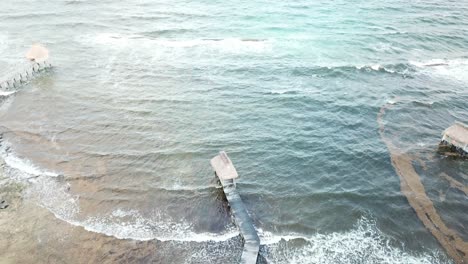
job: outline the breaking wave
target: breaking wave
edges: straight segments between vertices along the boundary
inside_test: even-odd
[[[306,236],[298,234],[291,234],[282,236],[259,230],[261,244],[266,245],[261,248],[261,255],[270,263],[293,263],[297,264],[306,263],[339,263],[343,264],[372,263],[412,263],[416,264],[433,263],[451,263],[441,252],[434,252],[421,254],[410,252],[403,250],[404,246],[402,243],[399,247],[395,246],[395,241],[389,238],[378,229],[374,221],[363,218],[358,221],[353,229],[345,232],[336,232],[328,234],[315,234],[310,236]]]
[[[156,239],[160,241],[206,242],[210,241],[219,242],[225,241],[239,236],[239,232],[233,228],[228,229],[224,232],[219,234],[213,233],[197,233],[193,231],[191,225],[185,222],[176,222],[171,220],[170,217],[159,212],[153,212],[152,217],[144,217],[136,210],[128,210],[116,209],[109,216],[90,217],[83,221],[67,221],[75,225],[84,227],[86,230],[111,236],[121,239],[131,239],[143,241]]]
[[[383,74],[396,75],[412,78],[417,74],[426,74],[437,77],[443,77],[461,81],[468,82],[468,75],[464,73],[468,72],[468,59],[454,59],[452,60],[431,60],[423,62],[410,61],[407,63],[374,63],[325,65],[320,65],[300,67],[293,68],[293,74],[302,76],[306,75],[325,76],[338,76],[345,75],[349,73],[370,74],[375,74],[379,73]]]
[[[385,64],[387,65],[376,64],[362,65],[354,66],[357,70],[366,71],[384,72],[394,74],[392,73],[403,74],[408,74],[414,71],[414,69],[407,64],[401,63],[397,63],[399,64]]]
[[[15,180],[26,181],[28,185],[26,197],[35,200],[42,207],[47,209],[54,214],[57,218],[89,231],[103,234],[121,239],[130,239],[143,241],[150,240],[177,242],[215,243],[219,242],[226,246],[231,245],[223,243],[240,237],[238,231],[232,224],[223,233],[197,232],[193,231],[191,224],[184,221],[174,221],[163,213],[156,211],[144,216],[137,210],[115,209],[110,214],[90,216],[80,216],[79,196],[69,193],[70,186],[59,174],[41,169],[29,161],[15,156],[5,142],[1,142],[0,153],[6,164],[5,169],[6,174]],[[258,229],[261,241],[261,256],[270,263],[419,263],[450,263],[441,252],[419,254],[403,251],[404,245],[400,247],[394,246],[394,241],[384,235],[376,226],[374,222],[362,218],[351,231],[323,234],[316,234],[309,236],[298,234],[279,235]]]
[[[146,48],[150,50],[154,48],[182,49],[203,48],[210,50],[217,50],[227,52],[263,52],[271,48],[271,41],[260,39],[225,38],[217,39],[178,39],[156,38],[150,38],[139,35],[125,35],[105,33],[101,34],[79,38],[79,41],[86,43],[84,44],[103,45],[107,47],[120,49],[125,48],[133,49],[138,48]]]
[[[4,91],[0,90],[0,96],[6,97],[11,95],[17,92],[15,91]]]
[[[0,141],[0,153],[4,161],[10,170],[11,174],[9,175],[16,175],[15,179],[24,180],[34,178],[40,176],[47,176],[56,177],[60,174],[43,170],[42,170],[36,166],[26,159],[22,159],[18,157],[13,153],[9,149],[6,143]]]
[[[458,58],[456,59],[433,59],[425,61],[411,61],[410,63],[416,67],[420,72],[428,74],[442,77],[463,82],[468,82],[468,75],[466,74],[468,71],[468,58]]]
[[[55,217],[76,226],[82,227],[86,230],[111,236],[121,239],[131,239],[143,241],[155,239],[161,241],[204,242],[212,241],[217,242],[226,241],[239,236],[239,233],[232,223],[223,233],[196,232],[190,224],[184,221],[174,221],[167,215],[161,212],[157,211],[148,216],[143,216],[138,210],[131,210],[117,209],[108,215],[90,216],[80,216],[79,195],[73,195],[70,191],[70,186],[60,174],[41,169],[28,160],[17,157],[10,149],[6,142],[0,142],[0,153],[1,157],[5,162],[5,174],[14,180],[28,184],[26,197],[36,201],[42,207],[48,210],[55,215]]]

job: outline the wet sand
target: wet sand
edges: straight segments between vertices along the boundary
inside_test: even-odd
[[[161,262],[156,257],[156,241],[140,241],[117,239],[101,234],[87,231],[83,228],[75,226],[56,218],[50,211],[37,205],[34,201],[26,198],[28,186],[5,177],[3,173],[3,161],[0,161],[0,197],[8,203],[9,207],[0,211],[0,238],[0,260],[0,264],[19,263],[132,263]]]

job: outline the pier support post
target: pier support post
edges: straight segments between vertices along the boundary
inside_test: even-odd
[[[28,68],[18,74],[14,75],[9,79],[3,80],[5,81],[0,81],[0,89],[8,90],[16,88],[29,80],[37,73],[41,72],[46,69],[52,67],[52,65],[46,61],[49,57],[49,53],[48,50],[40,45],[36,44],[31,47],[31,49],[27,52],[26,56],[31,62]],[[28,72],[31,71],[31,73]]]

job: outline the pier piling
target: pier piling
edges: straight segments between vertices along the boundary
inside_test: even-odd
[[[26,55],[26,58],[31,62],[28,67],[24,69],[20,72],[15,75],[11,76],[5,80],[0,80],[0,89],[4,90],[8,90],[13,89],[18,87],[22,84],[33,78],[37,73],[41,72],[46,69],[52,67],[51,63],[47,63],[47,59],[49,58],[49,53],[47,49],[38,44],[34,44],[31,48]],[[42,67],[40,66],[42,62]],[[28,72],[31,71],[31,73]]]

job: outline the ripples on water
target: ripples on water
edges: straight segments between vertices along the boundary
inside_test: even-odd
[[[60,1],[45,3],[1,2],[0,41],[0,79],[25,66],[20,58],[30,43],[41,40],[51,51],[53,70],[35,78],[12,94],[1,94],[2,155],[7,176],[28,185],[26,196],[69,224],[120,239],[148,240],[158,248],[145,259],[179,263],[231,262],[240,255],[241,242],[220,189],[209,166],[209,159],[222,149],[227,151],[241,174],[238,188],[261,236],[263,258],[272,263],[442,263],[449,262],[438,243],[419,221],[400,190],[398,178],[390,162],[388,150],[379,135],[376,117],[381,106],[388,102],[396,104],[385,116],[383,121],[398,148],[426,163],[426,170],[416,166],[427,192],[444,220],[466,240],[466,195],[448,187],[449,183],[439,176],[443,171],[466,185],[466,162],[446,159],[434,153],[442,131],[456,120],[467,122],[468,18],[463,3],[426,1],[385,3],[376,1],[319,3],[302,1],[279,3],[256,1],[247,3],[142,1],[132,4],[112,2]]]

